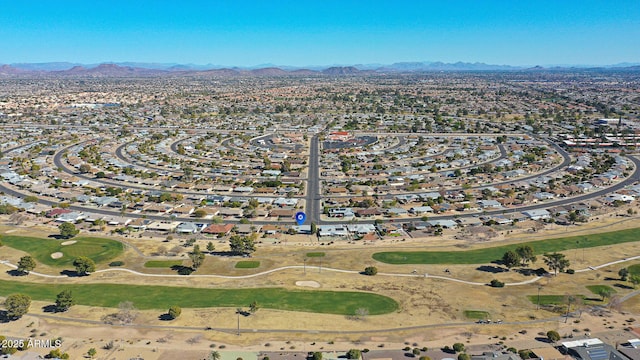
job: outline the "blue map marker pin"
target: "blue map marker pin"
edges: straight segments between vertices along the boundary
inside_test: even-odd
[[[306,218],[306,214],[303,212],[297,212],[295,215],[295,219],[298,225],[299,226],[300,226],[305,222]]]

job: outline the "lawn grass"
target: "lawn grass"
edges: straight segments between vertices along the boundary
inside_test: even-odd
[[[615,294],[617,292],[613,288],[607,285],[587,285],[586,288],[591,292],[596,295],[598,295],[600,296],[599,292],[602,290],[606,290],[610,292],[611,294]]]
[[[540,295],[540,306],[553,305],[566,305],[568,301],[567,300],[568,295]],[[528,298],[533,304],[538,304],[538,299],[537,295],[529,295]],[[577,298],[584,300],[586,296],[582,295],[571,295]]]
[[[181,260],[153,260],[145,262],[144,267],[147,268],[170,268],[174,266],[178,266],[182,265],[183,261]]]
[[[475,310],[464,310],[464,316],[469,319],[482,320],[487,319],[489,318],[489,314],[487,311]]]
[[[305,256],[310,257],[323,257],[325,256],[325,252],[309,252],[305,254],[307,255]]]
[[[291,290],[280,288],[212,289],[180,287],[115,284],[45,284],[0,280],[0,296],[18,293],[25,294],[36,300],[54,303],[57,294],[66,289],[71,290],[73,298],[79,304],[84,305],[116,308],[120,302],[131,301],[137,309],[152,309],[165,310],[174,304],[186,308],[231,307],[247,307],[255,300],[262,308],[344,315],[353,315],[358,308],[366,308],[371,315],[385,314],[396,311],[399,306],[396,301],[388,297],[372,293],[347,291]]]
[[[629,274],[634,275],[640,275],[640,264],[636,264],[628,267]]]
[[[520,246],[527,245],[531,246],[537,255],[579,248],[588,248],[636,241],[640,241],[640,228],[635,228],[614,232],[548,239],[473,250],[459,251],[399,251],[374,253],[372,257],[378,261],[390,264],[478,264],[489,263],[501,259],[504,253],[509,250],[514,250]]]
[[[260,261],[239,261],[235,264],[235,268],[244,269],[258,268],[260,265]]]
[[[40,263],[51,266],[60,267],[71,266],[74,259],[79,256],[86,256],[90,258],[97,264],[103,263],[111,260],[121,254],[124,250],[123,244],[117,241],[102,238],[77,237],[70,240],[77,241],[75,244],[63,246],[62,243],[69,240],[62,240],[21,236],[2,235],[1,240],[5,245],[28,253]],[[64,257],[57,259],[52,259],[51,254],[55,252],[62,252]]]

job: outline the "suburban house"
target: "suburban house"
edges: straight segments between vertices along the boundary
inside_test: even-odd
[[[222,236],[227,235],[231,232],[234,227],[234,224],[211,224],[202,230],[202,233],[207,234]]]

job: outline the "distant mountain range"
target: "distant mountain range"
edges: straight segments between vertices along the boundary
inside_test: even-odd
[[[52,62],[48,63],[18,63],[7,65],[0,65],[0,77],[56,76],[123,77],[138,77],[168,75],[188,75],[233,76],[284,76],[299,75],[306,76],[317,75],[340,76],[367,75],[393,73],[449,72],[470,71],[597,71],[601,70],[632,71],[640,71],[640,63],[626,63],[603,66],[577,66],[567,65],[547,67],[524,67],[505,65],[494,65],[476,62],[477,63],[459,62],[454,63],[432,62],[401,62],[388,65],[378,64],[362,64],[350,66],[335,66],[327,67],[319,66],[299,67],[265,64],[252,67],[228,67],[217,65],[205,65],[162,63],[148,63],[126,62],[119,63],[85,64],[62,62]]]

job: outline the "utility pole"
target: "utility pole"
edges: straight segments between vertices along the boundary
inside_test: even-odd
[[[237,335],[240,336],[240,317],[241,309],[237,309],[236,313],[237,315]]]
[[[540,304],[540,291],[542,287],[541,285],[538,285],[537,290],[538,288],[537,301],[537,306],[536,310],[539,310]]]

